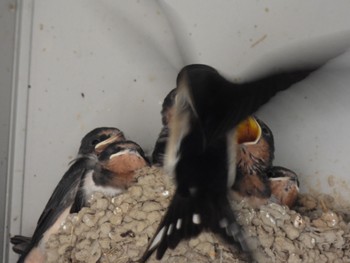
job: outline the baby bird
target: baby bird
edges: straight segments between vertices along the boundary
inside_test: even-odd
[[[299,192],[299,183],[297,175],[292,171],[286,168],[278,166],[274,166],[268,170],[267,175],[269,177],[269,181],[271,190],[271,199],[278,204],[287,206],[291,208],[295,205]]]
[[[237,162],[236,181],[232,188],[233,190],[233,197],[238,200],[245,199],[254,207],[258,207],[263,204],[267,203],[271,195],[271,191],[269,179],[267,175],[267,170],[272,166],[272,162],[274,158],[274,140],[272,132],[268,126],[263,121],[256,117],[249,117],[238,125],[238,143]]]
[[[127,175],[130,179],[133,167],[134,170],[139,169],[142,165],[147,166],[148,162],[145,158],[142,150],[136,143],[129,141],[125,141],[124,135],[119,129],[113,128],[97,128],[87,134],[82,140],[77,159],[73,161],[67,172],[63,176],[53,193],[38,221],[37,226],[31,239],[18,261],[27,263],[36,262],[45,262],[45,243],[51,234],[57,232],[61,224],[65,219],[69,213],[77,213],[82,207],[86,206],[89,195],[95,191],[100,191],[108,195],[113,195],[118,194],[125,189],[126,184],[118,183],[124,181],[124,179],[114,179]],[[119,166],[114,163],[120,163],[120,158],[123,158],[125,162],[130,164],[123,165],[128,169],[123,168],[118,170]],[[139,158],[143,160],[135,162],[135,156],[140,156]],[[14,237],[14,243],[21,238]],[[130,156],[129,160],[126,155]]]

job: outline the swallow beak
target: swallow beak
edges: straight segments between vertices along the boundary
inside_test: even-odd
[[[97,153],[101,153],[107,146],[119,140],[121,137],[117,135],[112,135],[111,137],[105,140],[100,142],[101,143],[96,144],[95,149],[95,150]]]
[[[238,144],[242,144],[249,145],[255,144],[260,140],[262,132],[259,124],[255,118],[251,116],[239,123],[236,129],[237,136],[237,140]]]
[[[135,155],[140,156],[137,151],[129,150],[131,149],[125,149],[127,150],[120,151],[116,153],[110,155],[109,159],[111,160],[118,157],[119,156],[125,155],[126,154],[131,155]]]

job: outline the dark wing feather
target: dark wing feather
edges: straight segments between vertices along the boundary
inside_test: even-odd
[[[189,239],[197,236],[204,230],[209,230],[220,235],[228,242],[232,244],[237,245],[244,251],[249,251],[249,246],[247,245],[245,236],[240,226],[236,223],[235,216],[225,195],[217,198],[208,197],[204,194],[197,198],[189,195],[184,196],[177,190],[169,207],[148,247],[139,262],[146,262],[156,249],[156,258],[160,260],[168,248],[173,249],[177,246],[182,239]],[[199,215],[199,221],[194,224],[193,217],[194,214]],[[227,226],[220,226],[220,223],[224,217],[227,221]],[[178,223],[181,219],[181,224]]]
[[[71,206],[75,199],[76,194],[78,190],[81,180],[86,171],[91,165],[91,159],[87,158],[79,158],[72,164],[66,173],[65,173],[53,192],[40,217],[30,243],[27,248],[18,261],[19,263],[24,262],[25,258],[32,248],[36,247],[42,238],[45,232],[53,225],[64,210]]]
[[[294,70],[287,72],[275,74],[250,82],[239,84],[231,83],[225,79],[209,66],[199,65],[190,65],[185,67],[179,75],[178,82],[185,78],[186,87],[189,91],[193,105],[204,130],[208,141],[225,135],[230,130],[236,126],[241,121],[256,111],[272,97],[278,92],[286,89],[298,82],[304,79],[321,66],[320,65],[311,69]]]
[[[16,235],[12,237],[11,237],[10,241],[13,246],[12,248],[15,253],[19,254],[23,254],[27,247],[30,243],[32,238],[20,235]]]
[[[78,189],[76,192],[74,200],[70,210],[70,213],[78,213],[81,209],[87,205],[86,203],[87,201],[85,195],[83,185],[84,187],[84,179],[86,171],[84,171],[80,177]]]
[[[187,239],[191,237],[199,234],[202,229],[202,225],[194,225],[192,222],[192,216],[195,210],[195,204],[192,199],[188,196],[184,196],[177,191],[174,196],[170,204],[168,209],[151,241],[150,241],[145,253],[139,262],[146,262],[155,250],[157,250],[156,257],[157,259],[161,259],[168,248],[175,248],[182,239]],[[181,219],[181,223],[177,222]]]

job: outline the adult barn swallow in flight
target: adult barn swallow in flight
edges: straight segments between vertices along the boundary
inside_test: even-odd
[[[182,239],[189,239],[197,235],[203,230],[209,230],[220,235],[230,242],[238,244],[251,257],[250,249],[240,226],[236,222],[236,217],[229,204],[228,193],[235,182],[237,149],[236,126],[253,113],[279,91],[283,90],[304,79],[317,68],[296,70],[287,72],[274,74],[254,81],[239,84],[231,83],[219,74],[214,68],[204,65],[195,64],[184,67],[180,72],[177,78],[177,93],[174,113],[169,124],[170,135],[166,151],[165,168],[175,179],[177,187],[171,202],[155,234],[140,261],[145,262],[156,249],[156,259],[161,259],[168,248],[174,249]]]
[[[133,167],[137,169],[141,167],[141,161],[135,161],[136,151],[143,158],[144,154],[141,148],[136,144],[130,141],[126,141],[122,132],[115,128],[97,128],[86,135],[82,140],[77,159],[73,161],[67,172],[63,176],[59,183],[55,189],[39,219],[35,231],[29,244],[17,262],[45,262],[45,243],[51,234],[57,232],[61,224],[65,219],[69,213],[76,213],[85,205],[90,194],[95,191],[100,191],[109,195],[114,195],[119,193],[125,188],[125,184],[117,184],[118,180],[114,177],[129,175]],[[118,170],[119,166],[114,165],[114,161],[120,164],[120,158],[123,158],[126,163],[123,168]],[[125,155],[131,155],[130,162],[123,156]],[[121,178],[119,182],[125,182]],[[146,159],[143,163],[147,164]],[[120,147],[114,146],[115,145],[120,145]]]

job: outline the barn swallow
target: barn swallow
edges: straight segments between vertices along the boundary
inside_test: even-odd
[[[272,132],[268,126],[263,121],[256,117],[249,117],[237,125],[237,141],[238,145],[236,179],[232,189],[234,190],[234,197],[237,199],[247,199],[252,206],[259,206],[269,200],[271,194],[270,183],[266,171],[272,166],[272,162],[274,158],[274,140]]]
[[[317,68],[309,70],[304,69],[275,74],[253,81],[239,84],[231,83],[219,74],[214,68],[204,65],[195,64],[184,67],[177,76],[177,93],[174,113],[169,124],[170,134],[166,150],[165,169],[174,177],[177,186],[170,204],[157,230],[140,261],[145,262],[156,249],[156,259],[161,259],[168,248],[174,249],[182,239],[189,239],[196,236],[204,230],[208,230],[218,234],[225,238],[228,242],[239,245],[242,250],[247,252],[248,258],[252,261],[252,254],[244,233],[236,221],[236,216],[230,206],[228,194],[235,181],[237,148],[236,127],[240,122],[250,116],[279,91],[283,90],[304,79]]]
[[[125,140],[123,133],[118,128],[111,128],[104,127],[95,129],[90,132],[82,139],[77,158],[73,162],[56,187],[38,221],[36,228],[29,244],[17,262],[45,262],[44,249],[45,243],[50,235],[58,230],[60,225],[69,213],[73,213],[79,211],[83,202],[78,202],[77,193],[82,183],[82,178],[88,173],[96,169],[98,162],[97,155],[111,143]],[[17,240],[21,239],[17,236]],[[14,236],[14,242],[16,239]]]
[[[270,201],[275,202],[281,205],[285,205],[291,208],[294,204],[297,198],[299,191],[299,184],[297,176],[293,171],[279,166],[272,167],[272,162],[274,158],[274,140],[272,132],[268,126],[261,120],[256,117],[249,117],[240,123],[237,128],[238,133],[238,146],[236,180],[232,189],[235,191],[234,197],[240,199],[245,198],[252,206],[257,207]]]
[[[127,139],[126,141],[121,141],[111,144],[107,147],[101,153],[99,157],[100,169],[102,170],[85,177],[84,187],[81,188],[84,196],[88,196],[94,192],[98,191],[110,195],[114,195],[122,193],[124,191],[133,183],[134,179],[135,171],[142,168],[150,165],[150,163],[141,147],[136,143]]]
[[[299,192],[299,183],[297,175],[292,171],[286,168],[278,166],[274,166],[268,170],[267,175],[269,177],[269,181],[271,190],[271,199],[275,202],[281,205],[285,205],[292,209],[297,199]]]
[[[79,189],[76,195],[75,203],[79,203],[81,207],[85,205],[86,196],[87,197],[95,191],[100,191],[107,194],[111,191],[112,196],[123,191],[133,182],[134,172],[139,169],[150,165],[150,163],[141,147],[133,141],[119,141],[108,146],[107,145],[104,151],[100,153],[99,158],[100,166],[96,166],[92,174],[86,174],[85,178],[84,187]],[[23,254],[25,250],[31,241],[31,238],[22,236],[15,236],[11,238],[11,243],[14,244],[13,250],[19,254]]]

